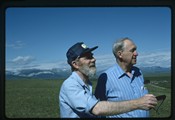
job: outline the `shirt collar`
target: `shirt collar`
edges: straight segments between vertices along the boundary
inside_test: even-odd
[[[125,74],[125,73],[121,67],[120,67],[118,63],[115,64],[116,68],[116,71],[117,75],[116,73],[117,78],[120,78],[124,76]]]
[[[117,70],[116,68],[117,76],[117,78],[121,78],[125,76],[127,76],[127,75],[119,65],[120,64],[116,63]],[[135,72],[132,66],[131,71],[131,75],[132,73],[133,77]]]
[[[84,86],[88,88],[89,90],[89,86],[87,86],[78,74],[74,71],[73,73],[72,71],[72,75],[76,77],[76,81],[82,86]],[[91,83],[88,79],[88,85],[91,85]]]

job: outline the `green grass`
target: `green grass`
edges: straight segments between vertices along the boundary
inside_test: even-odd
[[[59,118],[59,105],[58,100],[59,90],[63,80],[6,80],[5,91],[5,114],[7,118]],[[151,117],[169,117],[171,114],[171,81],[169,76],[159,77],[156,76],[152,77],[145,77],[145,79],[149,79],[151,82],[151,84],[148,84],[147,87],[149,89],[150,93],[152,93],[156,95],[160,95],[164,94],[168,97],[166,99],[160,108],[159,111],[160,114],[158,114],[153,110],[151,110]],[[93,92],[96,85],[97,80],[93,80]],[[166,80],[169,82],[162,83],[162,79]]]
[[[151,83],[146,85],[146,86],[150,92],[150,93],[156,95],[154,96],[162,95],[166,95],[166,98],[162,105],[160,106],[159,110],[159,114],[158,114],[153,110],[151,110],[151,117],[170,117],[171,115],[171,100],[172,102],[171,98],[172,100],[171,95],[171,77],[166,75],[164,76],[145,77],[145,81],[147,79],[148,81],[149,79]]]
[[[14,80],[16,81],[11,80],[7,80],[6,82],[5,101],[5,109],[6,117],[11,118],[55,118],[59,117],[59,111],[58,96],[60,87],[63,81],[64,80]]]

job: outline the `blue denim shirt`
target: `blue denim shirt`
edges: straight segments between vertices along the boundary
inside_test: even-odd
[[[116,101],[123,101],[137,99],[143,96],[148,93],[148,91],[144,86],[144,81],[143,76],[140,70],[136,67],[132,67],[132,77],[130,78],[121,68],[118,64],[116,64],[110,68],[100,75],[96,88],[95,93],[96,98],[101,100]],[[129,112],[112,116],[108,116],[106,117],[113,118],[124,118],[149,117],[149,111],[143,110],[136,110]]]
[[[72,72],[72,74],[69,78],[64,81],[61,87],[59,97],[60,113],[60,117],[63,118],[82,118],[91,117],[95,117],[90,111],[98,101],[94,95],[92,93],[92,85],[90,81],[88,85],[86,85],[83,81],[78,75],[76,72]]]

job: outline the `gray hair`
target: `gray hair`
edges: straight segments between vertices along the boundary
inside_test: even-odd
[[[127,40],[132,40],[130,38],[126,37],[124,38],[122,38],[118,40],[113,44],[112,51],[116,59],[118,58],[117,52],[119,51],[123,51],[125,47],[124,41]]]

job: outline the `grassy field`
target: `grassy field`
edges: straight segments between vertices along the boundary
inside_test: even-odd
[[[32,79],[34,80],[6,80],[5,87],[5,114],[7,118],[59,118],[59,105],[58,100],[59,90],[63,80],[36,80]],[[152,93],[156,95],[160,95],[165,94],[167,97],[163,104],[162,105],[159,110],[159,114],[158,114],[153,110],[151,110],[151,117],[169,117],[171,114],[171,78],[168,76],[154,76],[150,77],[145,77],[145,79],[148,79],[152,82],[146,86],[150,91]],[[96,80],[93,80],[93,88],[95,88],[96,84]]]

